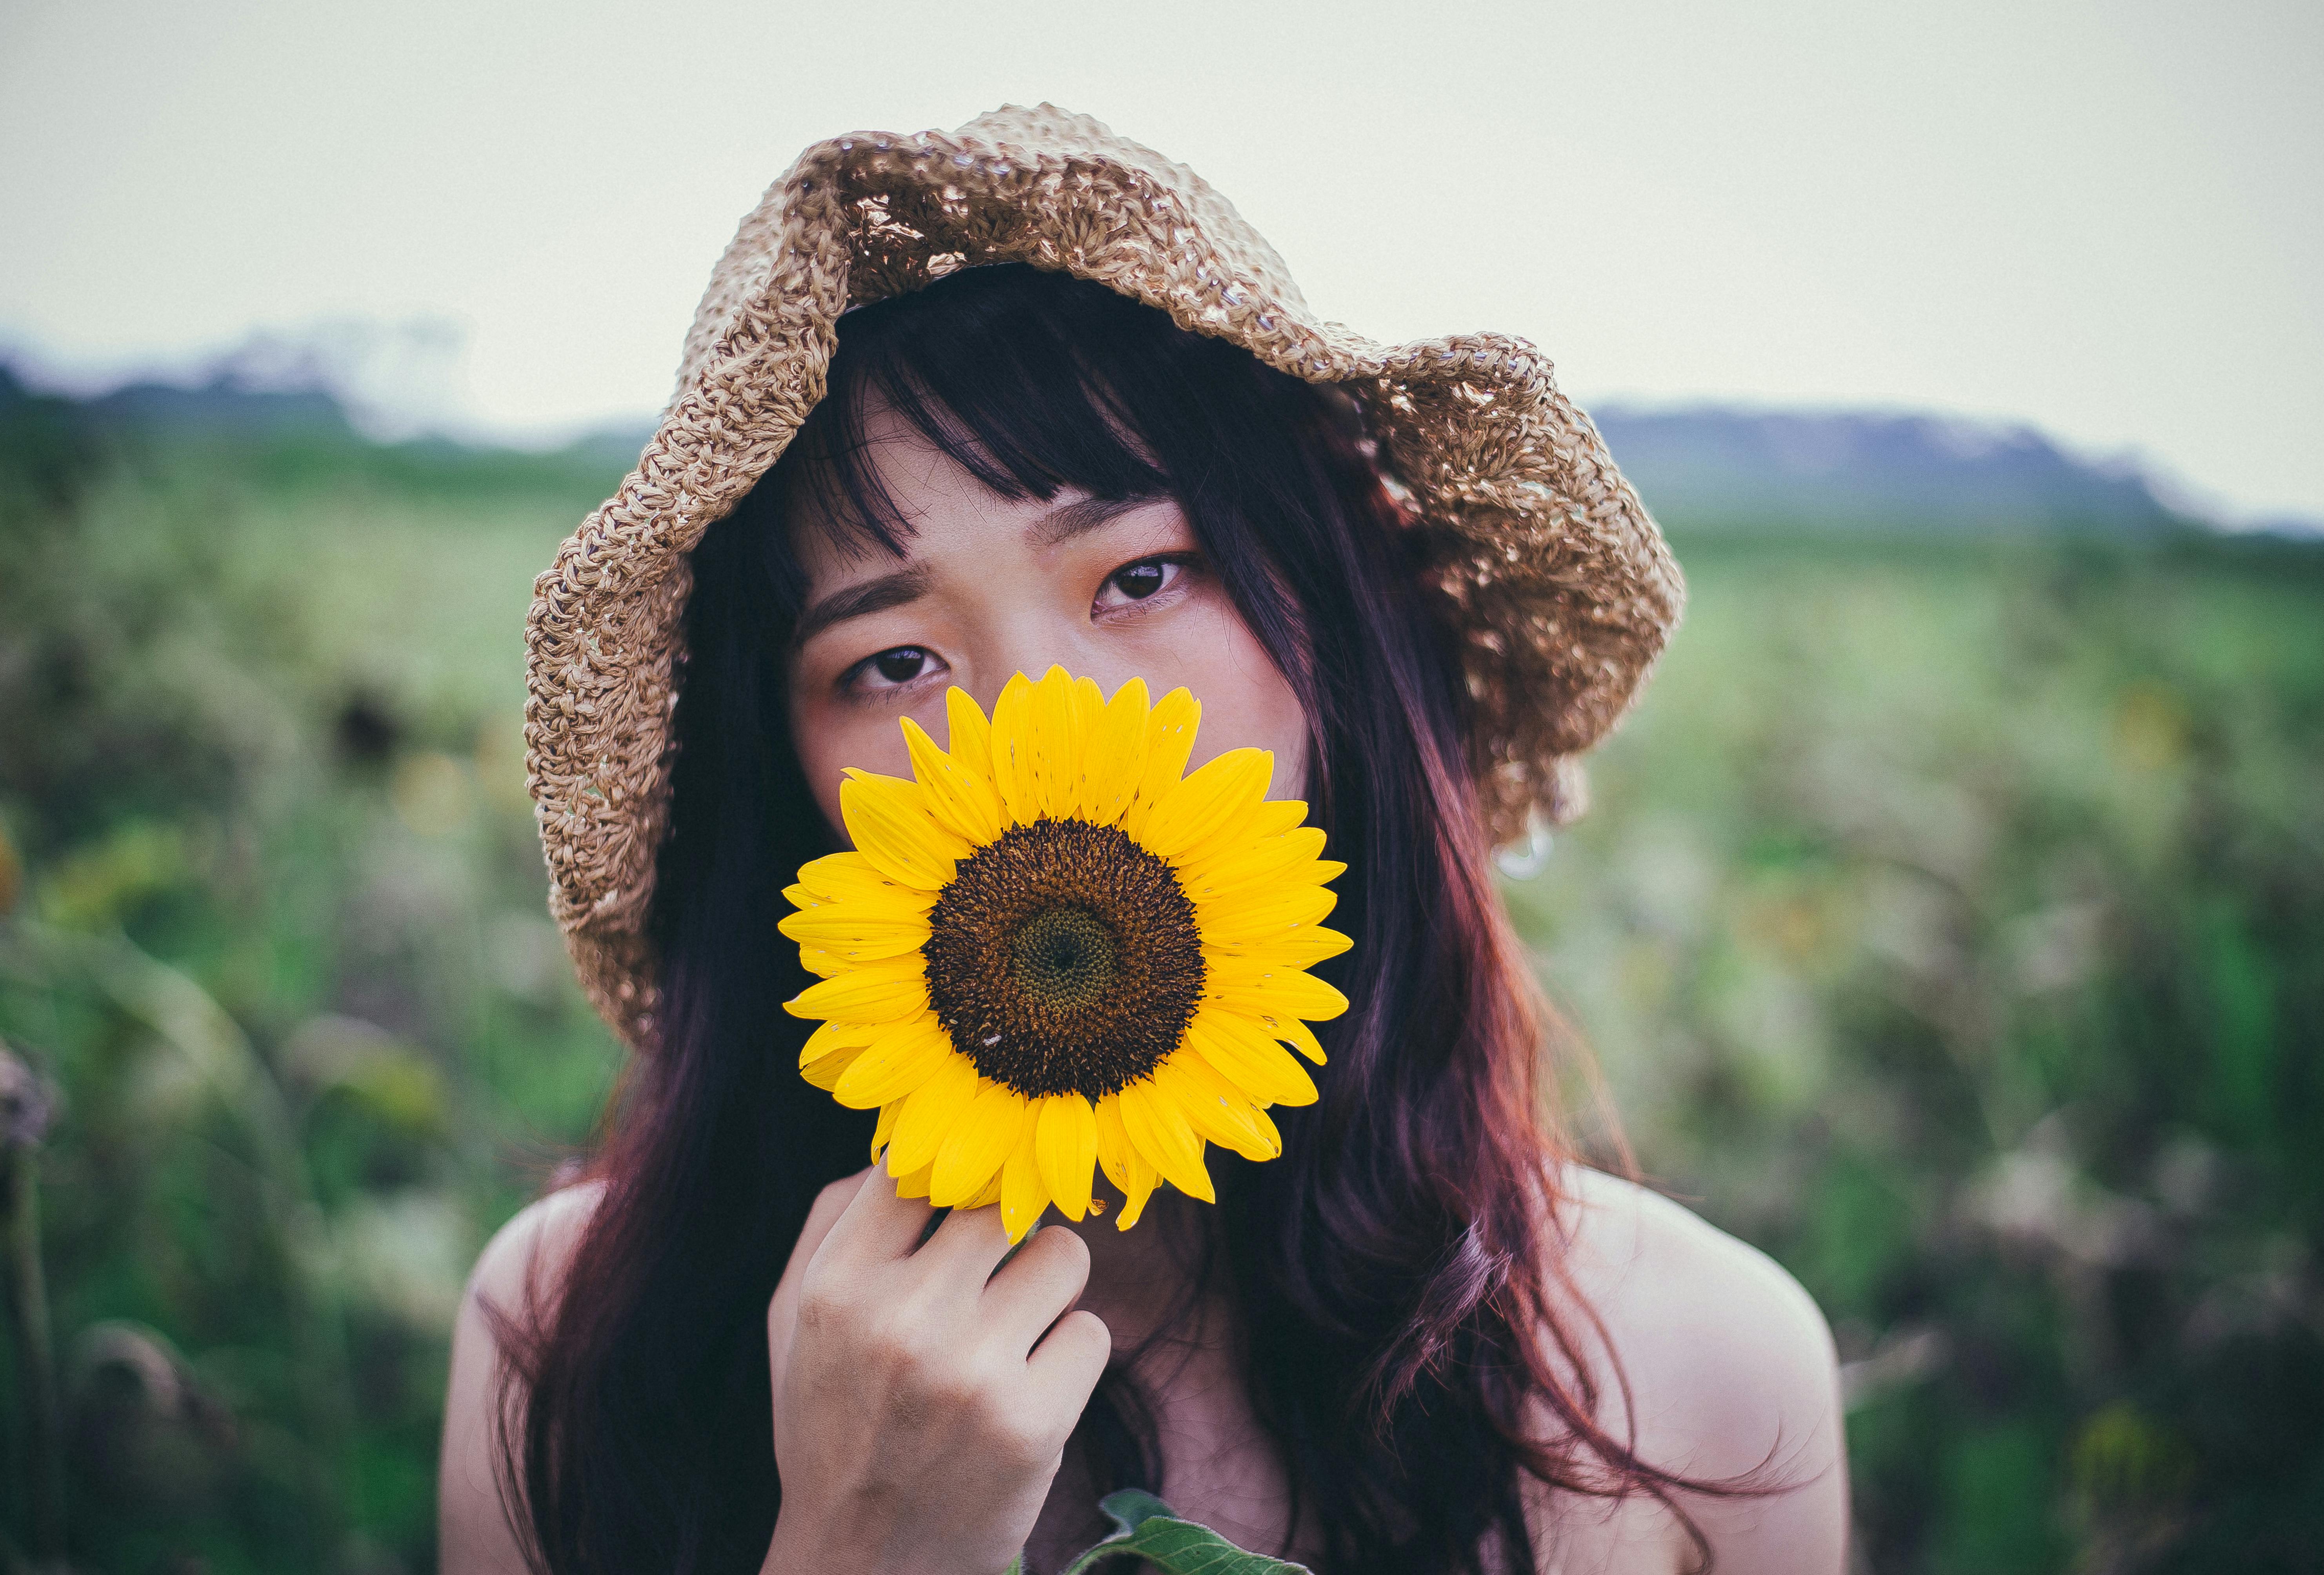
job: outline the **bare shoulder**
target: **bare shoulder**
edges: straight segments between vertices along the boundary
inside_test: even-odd
[[[566,1266],[604,1193],[601,1184],[570,1186],[540,1199],[512,1218],[487,1244],[472,1272],[455,1329],[438,1480],[439,1566],[446,1575],[528,1575],[530,1569],[503,1492],[501,1469],[505,1370],[489,1311],[504,1317],[525,1319],[560,1285]]]
[[[1683,1206],[1632,1182],[1577,1167],[1569,1172],[1568,1265],[1575,1287],[1606,1325],[1630,1382],[1640,1440],[1657,1464],[1694,1476],[1722,1478],[1768,1466],[1781,1473],[1786,1458],[1804,1450],[1838,1400],[1837,1362],[1827,1322],[1811,1297],[1792,1276],[1763,1253],[1713,1227]],[[1826,1437],[1820,1447],[1829,1457],[1837,1440]]]
[[[1601,1423],[1618,1436],[1634,1429],[1637,1453],[1652,1465],[1700,1482],[1734,1484],[1752,1490],[1739,1495],[1681,1494],[1680,1503],[1710,1543],[1722,1575],[1782,1570],[1788,1575],[1837,1575],[1846,1560],[1847,1482],[1836,1357],[1826,1320],[1804,1289],[1774,1260],[1644,1186],[1575,1166],[1563,1176],[1566,1203],[1560,1215],[1571,1294],[1601,1326],[1613,1359],[1601,1371]],[[1669,1515],[1639,1505],[1616,1514],[1626,1535],[1683,1550]]]
[[[478,1298],[512,1315],[529,1309],[535,1297],[553,1293],[572,1254],[603,1196],[604,1183],[587,1182],[561,1189],[540,1198],[512,1218],[486,1244],[471,1275],[464,1304],[464,1316]]]

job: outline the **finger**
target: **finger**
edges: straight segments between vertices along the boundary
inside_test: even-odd
[[[861,1187],[832,1228],[825,1249],[838,1260],[861,1267],[899,1261],[912,1255],[934,1211],[925,1198],[901,1198],[895,1181],[881,1165],[863,1172]]]
[[[1010,1251],[999,1205],[972,1209],[955,1208],[916,1254],[916,1261],[924,1262],[932,1273],[959,1279],[972,1297],[980,1291]]]
[[[1036,1231],[985,1285],[979,1309],[979,1322],[996,1338],[1013,1341],[1016,1349],[1029,1351],[1060,1317],[1073,1307],[1087,1284],[1091,1257],[1087,1245],[1075,1232],[1059,1226]]]
[[[1068,1419],[1079,1418],[1112,1355],[1112,1341],[1109,1327],[1093,1312],[1079,1309],[1067,1312],[1047,1332],[1028,1359],[1028,1380],[1036,1404]]]
[[[784,1284],[791,1284],[818,1251],[872,1172],[868,1169],[828,1184],[819,1192],[789,1255],[782,1279]]]
[[[778,1443],[781,1442],[783,1411],[780,1403],[790,1349],[795,1341],[801,1283],[811,1263],[872,1172],[868,1170],[825,1186],[813,1205],[768,1308],[768,1340]]]

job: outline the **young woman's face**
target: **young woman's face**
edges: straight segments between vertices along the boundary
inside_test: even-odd
[[[1094,679],[1105,694],[1136,676],[1156,698],[1179,686],[1203,705],[1194,766],[1240,745],[1274,751],[1273,795],[1297,794],[1305,778],[1305,721],[1295,695],[1204,560],[1177,503],[1167,498],[1128,503],[1098,501],[1070,488],[1047,500],[1011,501],[993,493],[882,404],[865,415],[872,466],[914,530],[900,560],[880,548],[852,556],[811,518],[799,522],[793,545],[809,582],[789,676],[790,718],[802,765],[827,822],[840,829],[839,789],[848,766],[901,777],[911,774],[899,719],[912,716],[940,743],[948,743],[944,693],[962,686],[989,714],[1004,684],[1019,671],[1038,678],[1051,664]]]

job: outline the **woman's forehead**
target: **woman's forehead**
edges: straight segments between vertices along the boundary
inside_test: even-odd
[[[1048,515],[1096,502],[1084,489],[1062,485],[1047,497],[1003,495],[917,433],[902,433],[879,441],[863,453],[865,481],[878,489],[878,530],[868,530],[855,509],[823,487],[799,497],[789,513],[792,551],[812,584],[820,585],[926,561],[934,562],[1013,547]]]
[[[835,395],[856,400],[853,421],[802,435],[808,445],[785,491],[793,553],[810,576],[869,558],[886,560],[917,556],[916,541],[928,521],[939,522],[1008,502],[910,419],[874,388]],[[844,461],[833,448],[844,444]]]

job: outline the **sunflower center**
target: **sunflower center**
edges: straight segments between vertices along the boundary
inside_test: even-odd
[[[1115,942],[1110,930],[1086,908],[1061,907],[1042,912],[1019,927],[1013,943],[1017,985],[1028,998],[1066,1011],[1097,1006],[1117,976]]]
[[[1204,978],[1203,949],[1192,907],[1170,867],[1120,830],[1075,820],[1047,819],[1010,828],[961,863],[930,914],[932,934],[924,950],[931,1000],[942,1026],[981,1073],[1030,1096],[1077,1091],[1097,1099],[1148,1074],[1177,1046],[1198,1003]]]

